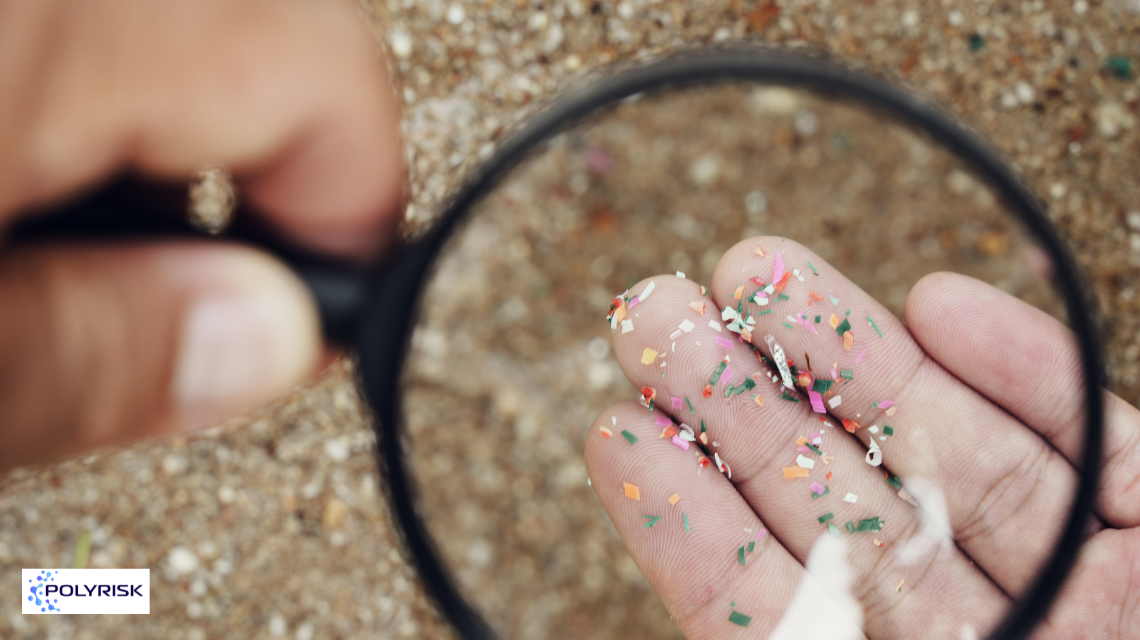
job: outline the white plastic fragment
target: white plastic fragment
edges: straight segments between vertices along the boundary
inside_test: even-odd
[[[656,282],[652,281],[647,284],[645,288],[639,296],[639,301],[643,303],[650,295],[654,291]]]
[[[869,433],[875,434],[878,433],[879,429],[877,425],[873,425],[868,428]]]
[[[722,329],[721,325],[714,320],[710,320],[709,323],[710,328],[714,329],[716,331],[721,333]]]
[[[813,469],[815,465],[815,461],[812,459],[807,457],[800,453],[797,457],[796,462],[799,467],[807,469]]]
[[[865,461],[870,465],[874,467],[879,467],[882,463],[882,452],[879,446],[872,437],[869,443],[869,448],[865,457]]]
[[[622,334],[624,334],[633,331],[633,325],[632,320],[626,319],[621,322]]]
[[[828,401],[829,406],[833,409],[841,405],[841,396],[837,395]]]
[[[844,502],[855,504],[859,497],[855,494],[848,492],[843,499]]]
[[[686,277],[685,273],[681,271],[677,271],[675,276],[681,279],[685,279]]]
[[[769,334],[765,336],[765,340],[771,350],[773,360],[780,372],[783,386],[793,390],[794,387],[794,381],[791,374],[783,348],[776,342],[773,336]]]
[[[677,327],[682,331],[687,332],[691,332],[695,328],[695,324],[691,321],[685,318]]]

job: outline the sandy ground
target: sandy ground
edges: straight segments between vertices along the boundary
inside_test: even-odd
[[[721,250],[757,233],[789,235],[809,245],[898,314],[910,284],[927,271],[950,268],[971,273],[1056,313],[1055,296],[1040,282],[1033,248],[986,189],[924,138],[851,106],[751,86],[635,102],[558,139],[506,182],[459,239],[429,289],[407,378],[412,405],[408,444],[422,486],[425,515],[459,583],[510,637],[677,637],[677,630],[630,560],[587,484],[581,448],[589,421],[610,402],[637,397],[606,348],[608,299],[642,277],[679,270],[706,284]],[[1140,18],[1125,1],[992,3],[813,2],[753,3],[446,3],[375,2],[368,13],[399,77],[411,170],[408,233],[429,225],[456,184],[515,122],[567,84],[610,62],[695,43],[745,37],[828,52],[851,64],[869,66],[938,101],[979,131],[1012,160],[1041,198],[1089,277],[1114,390],[1135,405],[1140,399],[1140,340],[1135,309],[1140,270],[1140,168],[1137,127]],[[403,558],[377,483],[370,422],[355,392],[352,365],[343,364],[285,399],[195,437],[107,452],[48,468],[17,471],[0,480],[0,583],[13,584],[21,566],[72,566],[82,539],[91,541],[87,566],[152,568],[151,617],[22,617],[14,593],[0,600],[0,637],[150,638],[279,637],[293,638],[445,637],[449,634]]]

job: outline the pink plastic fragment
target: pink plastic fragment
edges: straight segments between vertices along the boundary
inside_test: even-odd
[[[819,335],[818,331],[813,327],[813,322],[806,318],[802,316],[796,319],[797,323],[802,325],[809,329],[809,331],[815,335]]]
[[[827,413],[823,403],[822,395],[814,390],[808,390],[808,394],[813,410],[817,413]]]
[[[892,400],[885,400],[878,403],[878,408],[885,409],[890,408],[894,404]]]
[[[809,488],[815,493],[819,495],[823,494],[826,488],[818,483],[819,482],[814,481],[810,483]]]
[[[812,452],[811,451],[811,449],[804,445],[801,445],[797,447],[797,451],[804,453]]]
[[[784,261],[781,252],[777,250],[776,255],[772,282],[777,283],[782,279],[784,272]]]
[[[681,410],[683,405],[682,404],[682,398],[678,397],[671,397],[672,408],[675,410]]]
[[[860,362],[866,354],[868,349],[864,348],[860,354],[856,359],[855,363],[859,365]]]
[[[628,305],[628,309],[632,309],[639,304],[640,300],[639,296],[635,296],[629,301]]]
[[[732,349],[733,345],[732,340],[727,338],[716,337],[715,340],[717,345],[724,348]]]
[[[731,378],[732,374],[731,366],[726,365],[726,367],[721,377],[721,382],[723,386],[727,386]]]
[[[820,445],[822,441],[822,433],[812,433],[812,444],[816,445]]]
[[[657,415],[655,418],[655,425],[661,427],[667,426],[672,424],[671,420],[665,416]]]
[[[671,439],[672,443],[684,451],[689,451],[689,443],[678,435],[674,435]]]
[[[763,538],[767,533],[767,531],[765,528],[761,528],[756,537],[758,540]]]

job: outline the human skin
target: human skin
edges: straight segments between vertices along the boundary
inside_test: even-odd
[[[187,180],[203,167],[224,165],[235,175],[241,198],[261,212],[282,235],[312,250],[361,261],[378,255],[395,240],[404,177],[397,111],[383,59],[357,4],[349,0],[310,2],[259,0],[90,1],[0,0],[0,209],[0,230],[31,210],[47,207],[128,170],[156,179]],[[312,375],[324,357],[314,306],[305,289],[283,265],[256,250],[221,243],[145,242],[106,244],[74,242],[0,248],[0,470],[76,454],[100,446],[202,426],[273,398]]]
[[[634,329],[613,331],[614,353],[633,386],[657,391],[652,411],[631,400],[601,413],[587,436],[586,459],[593,486],[637,564],[689,639],[729,637],[742,629],[728,620],[732,610],[752,616],[748,634],[765,638],[785,616],[816,541],[829,531],[817,518],[833,512],[852,575],[851,591],[864,612],[863,631],[869,638],[966,637],[991,631],[1051,553],[1074,491],[1083,430],[1081,371],[1075,340],[1069,329],[1044,313],[984,283],[957,274],[937,273],[921,279],[910,293],[905,308],[906,326],[806,247],[779,237],[744,240],[722,256],[706,295],[695,282],[664,274],[632,286],[627,296],[641,295],[653,280],[652,296],[626,311]],[[1037,638],[1140,638],[1140,412],[1106,391],[1105,463],[1096,513],[1075,569]],[[823,399],[842,398],[826,415],[816,413],[797,383],[798,403],[780,398],[780,374],[722,325],[721,309],[739,306],[733,295],[741,284],[745,310],[774,312],[757,316],[751,342],[771,358],[770,334],[802,371],[811,363],[813,379],[832,380],[832,363],[853,371],[853,379],[838,378]],[[901,478],[921,478],[943,491],[952,544],[938,545],[904,561],[901,551],[922,527],[919,515],[884,479],[885,469]],[[718,453],[731,470],[731,479],[713,464],[699,471],[696,442],[686,451],[660,435],[669,422],[708,427],[708,456]],[[761,306],[746,300],[758,287],[750,278],[772,283],[777,251],[789,270],[797,266],[806,280],[790,279],[784,292],[790,299]],[[819,432],[827,464],[814,452],[809,479],[785,478],[782,468],[797,467],[796,438]],[[848,534],[843,523],[877,516],[887,523],[880,532]],[[855,340],[849,352],[828,319],[849,319]],[[707,399],[701,392],[727,354],[732,380],[718,380]],[[883,451],[883,467],[868,465],[865,452],[872,437]],[[741,395],[724,394],[750,376],[757,385]],[[788,316],[802,312],[813,327],[782,325]],[[736,550],[752,540],[757,543],[742,567]],[[828,487],[830,493],[812,500],[809,481]],[[895,434],[869,433],[870,426],[890,424]],[[626,496],[625,482],[639,487],[639,500]],[[618,432],[626,429],[639,439],[632,447]],[[839,421],[844,418],[861,424],[852,434]],[[872,404],[892,399],[891,415]],[[819,602],[815,615],[826,619],[828,608]],[[646,515],[664,516],[648,529]],[[855,505],[842,500],[848,492],[859,496]],[[688,333],[677,329],[686,319],[694,325]],[[703,316],[689,304],[705,302]],[[873,317],[883,337],[865,319]]]

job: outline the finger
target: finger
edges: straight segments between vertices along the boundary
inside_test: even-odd
[[[1068,328],[1041,310],[982,282],[950,272],[927,275],[915,285],[907,299],[906,316],[909,329],[922,348],[952,374],[1014,415],[1050,441],[1071,463],[1078,464],[1083,446],[1085,421],[1081,363],[1074,336]],[[1140,527],[1140,411],[1106,390],[1105,395],[1105,457],[1098,511],[1110,524],[1120,527]]]
[[[782,258],[788,270],[797,268],[804,280],[793,279],[783,292],[786,298],[755,309],[773,309],[773,313],[758,317],[754,335],[775,334],[790,355],[809,354],[818,378],[832,378],[832,388],[823,399],[834,416],[857,422],[856,435],[867,447],[873,438],[883,453],[883,465],[899,476],[924,477],[945,491],[949,518],[957,543],[1007,592],[1016,596],[1035,575],[1054,545],[1073,493],[1077,476],[1071,466],[1039,436],[927,358],[903,325],[878,303],[804,246],[782,238],[761,238],[742,242],[730,249],[719,263],[712,286],[714,296],[725,300],[748,276],[759,275],[769,283],[775,274],[776,259]],[[762,258],[754,252],[758,242],[766,253]],[[841,330],[854,338],[849,344],[839,334]]]
[[[634,560],[686,637],[692,640],[723,637],[738,630],[743,618],[729,619],[733,612],[750,617],[746,629],[758,637],[767,637],[784,616],[803,571],[801,565],[766,532],[763,524],[726,479],[715,471],[695,472],[695,447],[688,453],[657,437],[661,429],[655,422],[665,417],[628,402],[611,407],[598,416],[587,439],[586,460],[592,485]]]
[[[311,373],[318,360],[320,340],[315,310],[306,290],[286,269],[260,253],[232,246],[179,243],[155,243],[108,247],[60,246],[15,250],[0,260],[0,299],[5,300],[5,312],[0,315],[0,359],[4,364],[0,398],[0,470],[84,451],[98,446],[183,429],[239,411],[278,395]]]
[[[65,7],[50,3],[21,3],[1,26],[0,41],[15,30],[7,56],[0,56],[0,87],[21,99],[0,102],[0,122],[7,122],[13,134],[0,152],[0,214],[42,205],[100,181],[126,164],[162,177],[185,179],[207,165],[227,165],[239,179],[244,196],[278,223],[285,234],[311,247],[354,255],[368,254],[393,238],[403,175],[395,102],[374,43],[351,1],[285,3],[263,0],[152,3],[109,0]]]
[[[632,287],[631,305],[626,305],[614,337],[614,353],[628,378],[654,400],[654,405],[694,428],[715,459],[728,465],[724,470],[741,495],[794,557],[805,564],[819,535],[829,533],[852,541],[846,557],[860,578],[854,594],[869,613],[866,631],[873,637],[912,636],[935,627],[955,634],[963,623],[984,630],[1000,617],[1006,599],[944,536],[919,549],[929,532],[921,529],[913,507],[897,497],[880,470],[866,466],[860,444],[811,415],[806,404],[790,396],[780,397],[778,384],[764,377],[765,365],[715,317],[716,301],[701,294],[696,284],[670,276],[660,276]],[[805,473],[804,479],[788,478],[784,468]],[[897,594],[900,581],[908,585],[905,599]],[[816,448],[800,446],[802,436]],[[762,407],[752,396],[764,399]],[[878,521],[887,523],[879,532]]]

